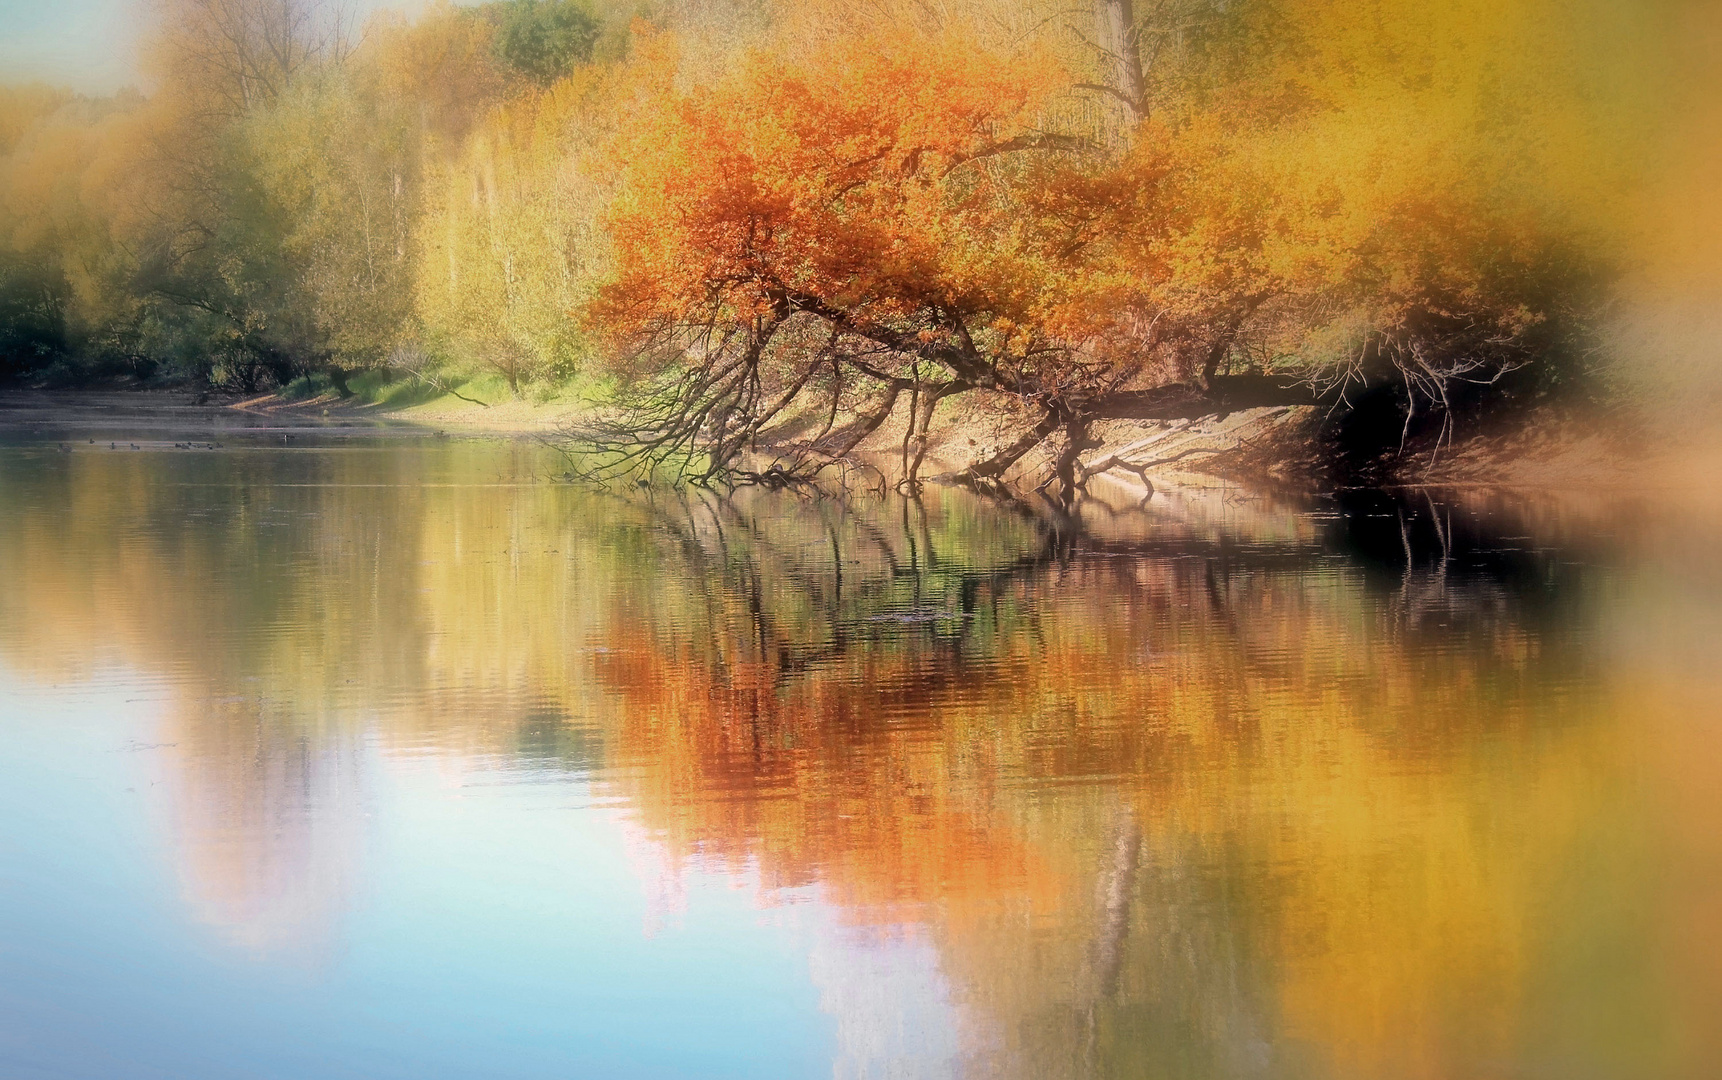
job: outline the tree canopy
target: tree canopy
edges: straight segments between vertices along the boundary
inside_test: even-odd
[[[483,9],[496,25],[494,47],[497,56],[511,69],[540,85],[549,85],[570,74],[576,65],[589,59],[600,25],[587,8],[574,0],[506,0]]]
[[[1645,178],[1678,161],[1672,91],[1681,0],[1571,7],[1545,0],[1438,5],[1401,0],[1092,0],[1086,5],[968,0],[932,6],[901,0],[678,0],[646,6],[529,0],[378,16],[361,31],[315,0],[172,0],[150,34],[151,92],[98,100],[22,87],[0,97],[0,238],[8,369],[177,373],[247,390],[378,366],[443,381],[485,375],[516,395],[579,382],[604,403],[591,426],[598,472],[667,467],[682,476],[806,475],[882,430],[902,430],[906,465],[950,412],[1003,418],[1007,435],[979,452],[964,475],[990,483],[1042,442],[1061,451],[1065,478],[1096,424],[1112,418],[1194,416],[1267,402],[1344,401],[1386,388],[1409,418],[1446,415],[1456,400],[1570,380],[1615,282],[1633,267],[1636,223],[1652,219]]]
[[[835,403],[854,380],[876,386],[879,408],[858,430],[867,432],[909,396],[911,441],[925,439],[933,408],[948,396],[979,390],[1026,410],[1028,433],[968,469],[970,479],[993,479],[1040,441],[1062,432],[1066,471],[1100,419],[1194,416],[1247,404],[1304,402],[1387,379],[1406,386],[1408,408],[1447,406],[1459,383],[1490,383],[1548,353],[1552,338],[1572,329],[1588,278],[1605,271],[1606,249],[1563,215],[1577,147],[1598,148],[1600,132],[1578,130],[1548,146],[1546,126],[1583,127],[1582,100],[1530,75],[1545,100],[1513,99],[1520,116],[1475,87],[1483,63],[1466,56],[1486,30],[1523,44],[1510,17],[1446,27],[1406,5],[1379,3],[1375,14],[1392,32],[1385,45],[1324,4],[1193,7],[1177,56],[1142,23],[1107,44],[1132,56],[1099,76],[1043,44],[994,46],[952,26],[845,34],[799,59],[756,51],[722,77],[688,88],[659,77],[638,121],[622,134],[623,192],[608,212],[618,268],[588,312],[592,325],[635,350],[658,380],[600,439],[618,468],[699,453],[706,476],[723,471],[818,383]],[[1357,73],[1383,49],[1400,51],[1383,80]],[[1128,106],[1121,127],[1083,95]],[[1197,84],[1176,94],[1160,60]],[[1130,4],[1101,3],[1100,15],[1134,20]],[[838,457],[853,445],[841,439],[806,448]],[[1584,168],[1604,176],[1614,163],[1586,155]],[[1606,214],[1606,198],[1580,208]]]

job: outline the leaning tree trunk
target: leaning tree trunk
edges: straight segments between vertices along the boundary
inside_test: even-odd
[[[1022,458],[1046,440],[1059,426],[1061,419],[1057,413],[1049,410],[1037,425],[1008,446],[983,459],[972,464],[957,474],[955,479],[961,483],[982,486],[998,485],[1005,473]]]

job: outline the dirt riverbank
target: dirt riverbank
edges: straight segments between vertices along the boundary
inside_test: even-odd
[[[552,431],[578,413],[577,407],[564,404],[541,405],[512,401],[488,408],[474,405],[449,405],[443,400],[403,406],[332,397],[290,401],[277,395],[227,395],[187,389],[106,388],[63,390],[43,390],[0,386],[0,431],[59,432],[66,438],[113,428],[260,431],[309,428],[409,435],[442,431],[503,436],[535,435]]]
[[[1390,486],[1470,487],[1535,491],[1674,491],[1701,502],[1722,501],[1722,425],[1696,424],[1651,438],[1641,417],[1580,416],[1549,410],[1523,417],[1507,430],[1462,432],[1439,447],[1415,448],[1380,468],[1375,482]],[[448,397],[403,405],[324,397],[290,401],[277,395],[220,395],[189,389],[159,390],[122,389],[50,390],[0,387],[0,431],[31,432],[62,438],[95,438],[108,429],[267,431],[306,427],[410,436],[442,433],[525,438],[553,433],[581,415],[579,404],[512,401],[483,406]],[[1328,419],[1318,408],[1255,409],[1196,421],[1110,423],[1097,431],[1104,444],[1084,456],[1091,492],[1107,489],[1124,498],[1139,497],[1154,488],[1238,485],[1256,489],[1323,491],[1349,484],[1335,469]],[[953,408],[937,427],[920,474],[928,478],[957,469],[1015,433],[984,413]],[[887,475],[901,466],[902,429],[887,423],[860,447],[867,459]],[[1015,487],[1032,491],[1050,469],[1050,454],[1027,457],[1009,476]]]

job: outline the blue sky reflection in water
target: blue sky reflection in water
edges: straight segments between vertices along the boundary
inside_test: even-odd
[[[629,845],[640,846],[613,809],[595,805],[584,781],[478,769],[432,756],[384,761],[373,747],[355,747],[344,763],[354,792],[331,792],[272,823],[282,833],[263,842],[304,847],[261,853],[293,865],[175,867],[175,858],[247,860],[260,854],[229,849],[247,838],[202,836],[200,853],[162,831],[160,786],[176,782],[159,764],[157,709],[118,697],[152,689],[120,678],[75,702],[18,687],[9,674],[4,696],[4,814],[15,828],[6,849],[3,1055],[8,1076],[541,1076],[810,1075],[828,1068],[835,1033],[807,969],[808,940],[824,913],[767,921],[727,878],[692,874],[673,924],[656,928]],[[261,872],[265,881],[223,880],[223,875]]]
[[[1583,518],[1482,499],[1291,504],[1200,498],[1092,520],[1080,537],[954,494],[845,507],[749,493],[735,501],[617,500],[544,483],[539,450],[505,443],[225,434],[223,451],[174,451],[174,433],[132,434],[143,449],[111,451],[94,428],[66,454],[49,435],[0,445],[0,943],[0,1072],[16,1077],[659,1076],[1708,1076],[1720,1059],[1707,1020],[1720,987],[1715,690],[1718,582],[1689,541],[1637,514]]]

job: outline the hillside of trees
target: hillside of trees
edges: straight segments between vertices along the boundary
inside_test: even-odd
[[[1602,325],[1641,252],[1650,179],[1675,170],[1682,99],[1702,92],[1670,51],[1701,6],[1674,0],[1504,0],[1435,4],[1398,0],[510,0],[353,22],[319,0],[166,0],[147,35],[145,88],[99,99],[39,86],[0,88],[0,378],[56,384],[122,376],[253,392],[313,381],[345,396],[356,373],[379,369],[451,392],[482,376],[520,397],[577,387],[598,406],[586,431],[597,473],[669,466],[685,477],[735,475],[753,447],[793,439],[797,452],[773,460],[778,476],[819,468],[890,422],[921,448],[950,398],[1003,418],[1017,436],[975,458],[966,479],[986,484],[1045,443],[1066,480],[1102,420],[1194,417],[1254,405],[1391,399],[1395,417],[1440,427],[1464,403],[1532,398],[1591,379]]]

